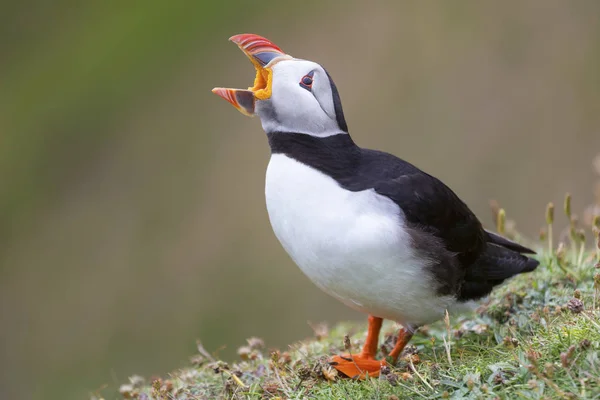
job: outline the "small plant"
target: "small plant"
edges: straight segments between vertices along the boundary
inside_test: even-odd
[[[496,225],[497,231],[500,234],[505,234],[505,229],[506,215],[505,210],[501,208],[498,212],[497,215]]]
[[[548,251],[549,255],[553,255],[553,233],[554,211],[554,204],[550,202],[547,206],[546,209],[547,236],[548,238]]]

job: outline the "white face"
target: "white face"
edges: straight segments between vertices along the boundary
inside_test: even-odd
[[[338,125],[332,88],[329,77],[323,68],[314,62],[297,59],[278,61],[272,68],[273,75],[271,97],[266,100],[257,100],[256,105],[256,112],[259,116],[265,132],[284,132],[303,133],[319,137],[324,137],[346,132]],[[341,114],[341,104],[338,110]],[[313,81],[309,86],[305,84]]]

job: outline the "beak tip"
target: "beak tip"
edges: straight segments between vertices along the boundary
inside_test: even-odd
[[[257,36],[258,35],[248,34],[238,34],[231,36],[228,40],[230,41],[238,46],[242,46],[247,39]]]
[[[254,93],[250,90],[235,89],[231,89],[219,87],[216,87],[211,90],[215,94],[226,100],[242,113],[248,116],[253,116],[255,109],[255,100]]]
[[[255,54],[261,51],[265,51],[267,50],[272,52],[274,51],[283,55],[286,54],[279,47],[266,38],[259,35],[253,34],[245,33],[231,36],[228,40],[234,43],[249,55]]]
[[[220,87],[216,87],[211,90],[211,92],[230,102],[231,104],[232,98],[229,94],[227,89]]]

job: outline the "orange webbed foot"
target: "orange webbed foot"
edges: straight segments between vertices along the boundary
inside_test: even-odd
[[[335,355],[330,361],[330,365],[341,373],[353,379],[365,379],[367,376],[372,377],[377,377],[380,373],[381,367],[387,365],[386,360],[377,360],[372,357],[360,354],[356,355]]]

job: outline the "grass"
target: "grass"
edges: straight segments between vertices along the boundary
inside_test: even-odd
[[[134,376],[119,389],[124,398],[149,399],[416,399],[551,399],[600,398],[600,315],[598,290],[600,286],[600,250],[585,253],[580,257],[578,242],[574,242],[573,247],[540,254],[541,265],[535,272],[519,276],[497,289],[472,315],[456,316],[422,328],[414,338],[398,364],[385,370],[380,377],[359,381],[339,377],[326,361],[331,354],[359,351],[366,333],[366,324],[341,324],[330,330],[323,325],[315,326],[315,337],[289,346],[285,351],[265,350],[263,341],[252,337],[238,352],[240,358],[232,363],[217,360],[198,343],[199,353],[191,358],[191,365],[171,373],[168,377],[149,380]],[[397,327],[388,322],[384,325],[383,346],[389,350]],[[91,398],[100,399],[100,394],[94,394]]]

